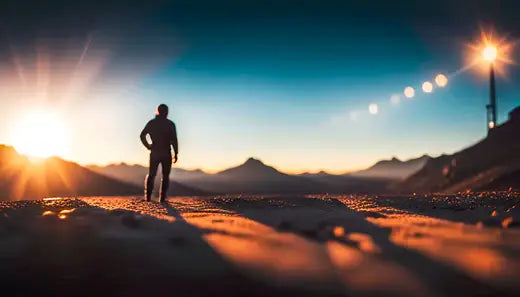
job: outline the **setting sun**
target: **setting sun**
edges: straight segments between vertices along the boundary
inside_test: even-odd
[[[37,111],[26,115],[13,127],[12,134],[13,145],[18,152],[35,157],[42,157],[59,156],[64,157],[67,153],[68,149],[67,142],[67,135],[65,127],[61,120],[52,113],[44,111]]]

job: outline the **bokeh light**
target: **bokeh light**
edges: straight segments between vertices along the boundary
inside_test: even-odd
[[[423,92],[427,93],[431,93],[433,90],[433,84],[431,82],[427,81],[422,84],[422,88]]]
[[[441,88],[446,86],[448,82],[448,78],[444,75],[442,74],[438,74],[435,78],[435,82],[438,87],[442,87]]]
[[[408,98],[413,98],[415,96],[415,92],[414,88],[410,87],[406,87],[404,90],[404,95]]]
[[[359,115],[357,111],[353,111],[349,112],[349,119],[353,121],[357,121],[359,117]]]
[[[396,104],[400,103],[401,99],[400,95],[399,94],[395,94],[390,97],[390,101],[392,104]]]
[[[371,103],[368,108],[370,114],[374,115],[378,114],[378,105],[375,103]]]

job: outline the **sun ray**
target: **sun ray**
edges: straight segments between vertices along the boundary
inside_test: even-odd
[[[492,30],[485,30],[481,27],[479,39],[471,43],[466,43],[465,46],[467,49],[465,65],[463,67],[464,71],[472,68],[476,68],[477,72],[488,75],[489,67],[489,63],[492,63],[495,71],[499,75],[506,76],[506,65],[519,65],[512,57],[511,54],[514,48],[520,40],[510,40],[509,36],[507,35],[500,37]]]
[[[50,171],[56,172],[61,182],[65,187],[68,191],[73,191],[74,187],[71,183],[70,177],[63,172],[63,168],[62,167],[58,165],[58,163],[51,159],[52,160],[48,160],[48,164],[51,168],[52,170]]]
[[[24,68],[12,44],[9,44],[9,48],[11,53],[11,58],[22,87],[25,87],[27,84],[27,80],[25,76],[24,69]]]

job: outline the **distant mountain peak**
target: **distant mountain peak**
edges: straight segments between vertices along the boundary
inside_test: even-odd
[[[265,165],[261,160],[251,157],[247,159],[243,165],[262,165],[266,166]]]
[[[402,161],[395,156],[390,159],[381,160],[375,163],[372,167],[378,166],[392,164],[396,163],[400,163],[404,162]]]
[[[353,175],[368,177],[388,178],[397,179],[402,179],[406,178],[416,172],[420,170],[426,163],[430,158],[428,155],[425,154],[422,156],[414,159],[410,159],[403,161],[394,156],[389,160],[383,160],[379,161],[372,166],[367,169],[363,170],[353,173]]]

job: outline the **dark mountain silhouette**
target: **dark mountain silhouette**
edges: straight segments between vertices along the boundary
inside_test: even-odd
[[[45,197],[66,196],[92,196],[101,195],[105,196],[128,195],[143,195],[142,181],[138,184],[134,184],[120,180],[116,178],[100,174],[72,162],[55,157],[35,161],[17,153],[11,146],[0,145],[0,200],[40,199]],[[179,184],[173,184],[170,191],[170,195],[199,195],[205,193]]]
[[[122,163],[112,164],[106,166],[92,165],[86,165],[87,168],[97,173],[123,181],[137,185],[141,185],[144,183],[144,179],[148,172],[148,168],[137,164],[133,165]],[[192,193],[194,195],[201,195],[208,194],[200,190],[189,187],[183,184],[190,181],[196,180],[207,175],[206,173],[201,170],[189,170],[173,167],[171,173],[171,183],[170,187],[172,191],[180,191],[189,195],[188,193]],[[160,166],[156,181],[156,185],[159,185],[160,175]]]
[[[326,192],[331,193],[382,193],[393,180],[386,178],[374,178],[358,176],[347,174],[336,175],[321,171],[315,174],[307,173],[299,175],[319,183]]]
[[[422,169],[402,182],[392,185],[392,189],[404,192],[455,192],[469,190],[502,190],[510,188],[520,189],[520,114],[512,112],[508,121],[492,130],[486,137],[474,145],[452,155],[444,155],[429,160]]]
[[[280,172],[273,167],[266,165],[261,161],[257,159],[253,158],[249,158],[242,164],[238,166],[234,167],[221,171],[216,174],[221,179],[227,179],[234,180],[239,179],[258,180],[256,179],[265,180],[278,180],[281,178],[290,178],[291,176],[287,174]]]
[[[118,164],[111,164],[106,166],[90,165],[86,166],[88,169],[100,174],[139,186],[143,185],[146,176],[148,172],[148,168],[140,165],[131,165],[124,163],[120,163]],[[171,181],[169,191],[169,195],[176,196],[191,196],[196,195],[201,196],[208,195],[209,193],[186,185],[175,181]],[[171,175],[176,176],[181,172],[186,176],[196,176],[200,174],[206,174],[199,170],[192,171],[176,168],[172,168],[172,172]],[[159,166],[159,171],[156,178],[155,185],[155,193],[157,193],[159,189],[161,175]]]
[[[405,179],[417,172],[422,168],[431,157],[427,155],[420,156],[421,157],[404,161],[402,161],[394,157],[390,160],[383,160],[378,162],[369,168],[367,169],[352,173],[349,175],[360,177],[374,178],[387,179]]]
[[[0,200],[40,199],[45,197],[70,196],[121,195],[141,194],[142,189],[133,185],[100,175],[91,171],[72,162],[69,162],[56,157],[34,161],[32,161],[26,157],[17,153],[11,146],[0,145]]]
[[[322,188],[320,184],[308,179],[302,177],[290,175],[280,172],[274,168],[266,165],[259,160],[250,157],[246,162],[238,166],[224,170],[215,174],[210,174],[196,181],[196,185],[202,189],[225,193],[314,193],[321,192]]]
[[[250,158],[240,165],[211,175],[200,170],[188,170],[177,168],[172,169],[171,179],[186,185],[212,192],[223,193],[253,193],[257,194],[264,193],[373,193],[384,189],[390,180],[384,179],[357,177],[346,175],[334,175],[323,172],[316,174],[289,175],[281,172],[271,166],[266,165],[258,159]],[[87,166],[92,170],[124,181],[141,184],[147,172],[147,168],[140,165],[128,165],[123,163],[104,166]]]

